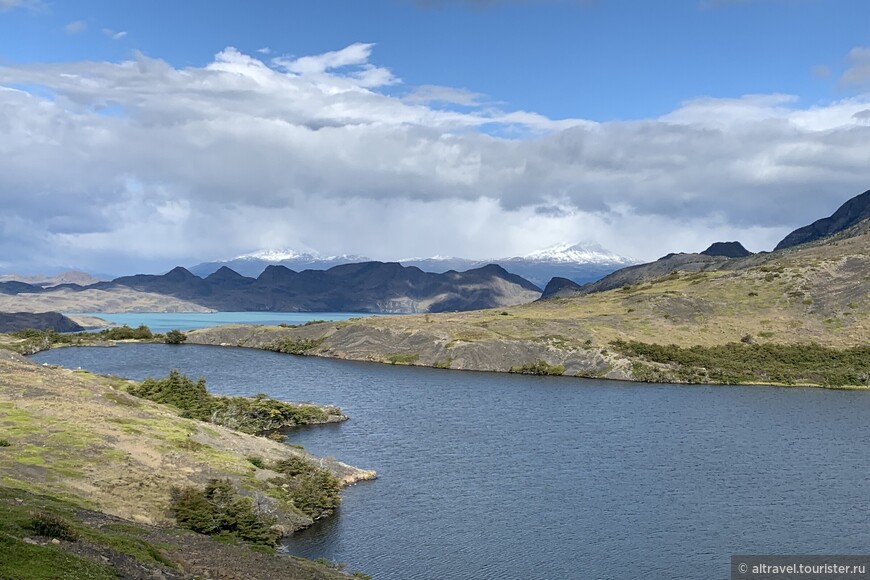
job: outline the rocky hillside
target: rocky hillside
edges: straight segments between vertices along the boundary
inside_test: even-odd
[[[85,328],[73,320],[57,312],[30,313],[22,312],[0,312],[0,333],[8,333],[26,329],[37,329],[41,330],[50,329],[59,332],[79,332]]]
[[[279,514],[278,523],[286,533],[312,523],[311,517],[283,502],[281,492],[270,480],[280,475],[268,467],[284,460],[310,459],[304,451],[268,439],[235,431],[215,424],[182,418],[173,408],[128,395],[129,381],[35,364],[11,352],[0,349],[0,513],[14,518],[0,523],[0,577],[21,577],[6,569],[13,554],[26,563],[28,551],[43,564],[60,557],[58,566],[90,566],[90,560],[114,573],[133,578],[227,577],[221,569],[233,570],[237,577],[269,579],[279,577],[275,569],[286,569],[287,578],[332,578],[340,576],[307,563],[256,555],[238,547],[221,548],[220,544],[198,535],[191,539],[178,530],[161,531],[149,526],[171,526],[170,491],[173,486],[200,486],[213,479],[228,479],[240,493],[253,497],[263,509]],[[81,540],[65,539],[45,553],[41,548],[52,536],[25,541],[26,527],[17,526],[15,519],[43,511],[50,498],[62,498],[66,517],[86,520],[76,524]],[[371,477],[375,474],[327,459],[316,462],[346,484]],[[108,530],[125,530],[123,521],[144,525],[134,537],[106,545]],[[154,567],[164,575],[127,575],[125,565],[141,568],[140,564]],[[109,525],[101,536],[87,522],[92,520]],[[144,535],[158,538],[151,551],[145,548]],[[44,574],[40,577],[93,577]],[[75,510],[84,506],[93,511],[85,513]],[[5,507],[8,498],[15,510]]]
[[[712,376],[701,370],[687,378],[667,363],[652,362],[614,341],[714,349],[730,344],[745,345],[745,353],[776,359],[782,354],[763,350],[769,346],[816,344],[837,352],[870,344],[870,220],[826,240],[782,251],[741,258],[710,257],[696,254],[670,256],[645,267],[628,268],[598,283],[597,291],[512,307],[473,312],[422,316],[386,317],[313,325],[294,329],[234,327],[201,330],[190,334],[190,342],[263,347],[280,340],[298,347],[287,351],[324,356],[459,369],[535,372],[636,380],[690,380],[694,382],[723,382],[722,375]],[[870,379],[870,356],[859,353],[849,363],[855,372],[845,380],[861,384]],[[751,382],[783,382],[826,383],[827,379],[792,374],[788,380],[762,373]],[[724,354],[720,361],[735,360],[741,352]]]

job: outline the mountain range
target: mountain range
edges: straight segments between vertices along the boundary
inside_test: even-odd
[[[397,261],[404,266],[418,268],[425,272],[440,273],[478,269],[490,264],[496,264],[540,287],[545,286],[550,279],[556,276],[567,278],[578,284],[584,284],[598,279],[620,268],[637,263],[637,260],[618,255],[595,244],[581,244],[563,243],[519,257],[512,257],[480,260],[458,257],[441,257],[405,258]],[[296,271],[310,270],[325,270],[343,264],[372,261],[366,257],[355,255],[322,256],[315,252],[302,252],[290,249],[280,250],[265,250],[228,259],[201,263],[188,269],[197,276],[205,277],[225,266],[245,276],[257,277],[270,265],[280,265]]]
[[[782,384],[870,387],[870,216],[864,217],[870,195],[863,194],[834,214],[848,219],[821,220],[802,244],[735,258],[727,255],[748,253],[733,243],[715,245],[708,254],[671,254],[650,264],[628,267],[583,288],[566,279],[554,278],[548,286],[553,298],[512,307],[444,315],[360,318],[338,326],[326,323],[294,328],[217,327],[189,332],[188,342],[200,344],[243,344],[250,347],[270,347],[277,339],[307,345],[304,354],[455,369],[577,376],[655,382]]]
[[[551,280],[544,289],[542,299],[567,297],[577,294],[587,294],[625,287],[655,279],[673,272],[702,272],[738,269],[764,263],[768,258],[769,252],[754,254],[745,249],[739,242],[716,242],[701,253],[671,253],[654,262],[634,265],[615,271],[597,281],[583,285],[573,283],[569,280],[559,279]],[[830,238],[837,235],[855,236],[864,233],[865,229],[870,228],[870,190],[848,200],[830,216],[816,221],[809,225],[796,229],[776,245],[774,252],[780,252]]]
[[[48,288],[17,282],[0,282],[0,303],[8,310],[27,310],[27,304],[39,299],[39,305],[50,305],[53,297],[64,301],[65,308],[42,308],[72,311],[119,311],[140,310],[137,300],[149,300],[155,296],[180,302],[179,310],[210,309],[225,311],[348,312],[404,313],[455,311],[508,306],[532,301],[540,296],[542,290],[530,282],[495,265],[460,272],[430,273],[396,263],[364,262],[336,266],[326,270],[293,271],[283,266],[269,266],[256,278],[244,276],[225,266],[203,279],[180,266],[163,275],[133,275],[85,286],[69,284]],[[86,310],[76,308],[75,296],[86,298],[91,307]],[[99,303],[100,295],[108,302]]]

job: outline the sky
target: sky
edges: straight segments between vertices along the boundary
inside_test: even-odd
[[[700,251],[715,241],[740,240],[750,251],[770,250],[789,231],[832,213],[844,201],[870,188],[870,4],[864,0],[419,0],[222,1],[0,0],[0,272],[49,273],[71,268],[109,275],[151,272],[268,249],[313,250],[325,255],[354,254],[384,260],[431,255],[492,258],[522,255],[563,242],[595,243],[619,254],[649,261],[674,251]]]

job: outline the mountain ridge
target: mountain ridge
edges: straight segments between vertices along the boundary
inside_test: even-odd
[[[856,225],[870,217],[870,189],[844,202],[832,215],[821,219],[793,231],[777,244],[774,251],[792,247],[824,238],[846,230]]]
[[[596,244],[565,242],[520,256],[485,259],[474,259],[451,256],[414,257],[395,260],[401,265],[420,268],[423,272],[444,273],[452,270],[465,271],[480,268],[492,263],[499,264],[507,270],[532,282],[539,287],[544,287],[552,277],[566,277],[580,284],[596,280],[624,266],[637,263],[637,260],[613,253]],[[245,276],[257,277],[269,265],[282,265],[298,272],[308,269],[323,270],[348,263],[373,261],[361,256],[347,254],[323,257],[318,252],[282,249],[278,250],[262,250],[227,260],[200,263],[188,269],[199,276],[206,276],[223,266],[228,266]]]
[[[307,311],[402,313],[462,310],[513,305],[538,299],[542,291],[536,285],[493,264],[462,272],[451,271],[441,274],[424,272],[418,268],[399,264],[370,261],[335,266],[327,270],[308,270],[297,272],[280,265],[270,265],[256,278],[246,277],[225,266],[204,278],[197,276],[180,265],[163,275],[143,274],[122,277],[88,286],[66,285],[53,290],[20,283],[0,283],[0,293],[30,296],[44,301],[56,292],[63,292],[65,297],[101,292],[110,298],[120,292],[132,292],[150,296],[163,296],[208,309],[228,311]]]

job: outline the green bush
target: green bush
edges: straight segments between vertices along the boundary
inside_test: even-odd
[[[273,482],[279,484],[286,499],[291,501],[293,505],[303,513],[315,519],[330,515],[340,503],[340,481],[328,471],[319,467],[310,461],[301,457],[282,460],[273,465],[272,469],[285,477]]]
[[[251,434],[259,434],[277,429],[320,422],[327,418],[328,413],[341,414],[340,408],[323,409],[315,405],[285,403],[269,398],[262,394],[252,398],[216,396],[207,393],[205,378],[200,378],[195,382],[174,368],[167,377],[160,379],[147,379],[127,389],[130,394],[160,403],[173,405],[179,409],[184,417],[210,422]]]
[[[524,364],[511,367],[509,371],[510,373],[548,376],[559,376],[564,374],[565,370],[564,364],[551,365],[543,360],[536,360],[538,361],[529,362]]]
[[[78,533],[67,520],[55,514],[46,512],[41,512],[34,515],[27,526],[37,535],[69,541],[74,541],[78,539]]]
[[[813,384],[827,386],[866,385],[870,382],[870,346],[863,346],[840,350],[821,346],[817,344],[799,345],[788,345],[768,343],[731,343],[709,347],[695,346],[686,349],[675,345],[662,345],[618,340],[611,343],[616,350],[624,355],[673,366],[673,374],[676,379],[688,382]]]
[[[149,328],[144,324],[134,329],[126,325],[102,330],[95,335],[105,340],[112,340],[149,339],[153,338],[153,334]]]
[[[210,479],[203,490],[193,486],[173,487],[170,494],[171,509],[179,525],[196,532],[208,535],[225,535],[256,544],[274,546],[280,535],[272,528],[276,519],[256,512],[252,499],[239,495],[229,480]]]
[[[6,439],[0,439],[0,447],[10,447],[11,445],[11,443]]]
[[[133,395],[160,403],[173,405],[182,411],[182,416],[208,421],[211,419],[213,397],[206,390],[205,379],[201,377],[195,382],[176,369],[172,369],[168,377],[160,379],[149,378],[136,385],[128,386],[128,392]]]
[[[288,354],[303,355],[320,345],[324,339],[298,339],[290,337],[284,337],[265,347],[266,350]]]
[[[187,340],[187,335],[179,330],[174,329],[167,332],[164,337],[164,342],[167,344],[181,344]]]
[[[395,365],[399,364],[404,365],[409,365],[415,363],[419,358],[418,354],[393,353],[386,355],[385,359],[391,364]]]

